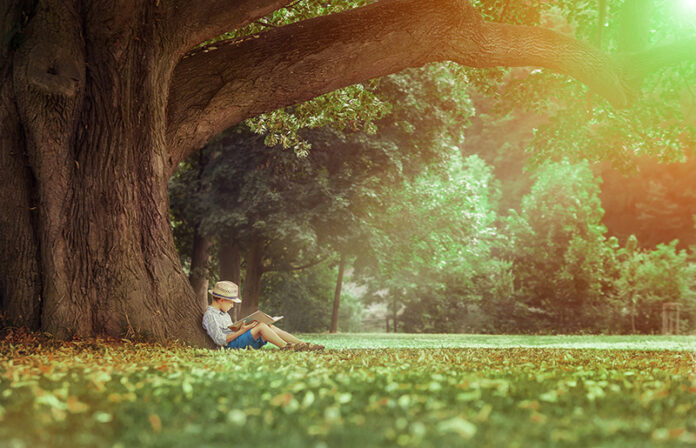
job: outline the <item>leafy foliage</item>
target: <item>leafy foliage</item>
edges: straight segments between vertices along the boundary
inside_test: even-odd
[[[684,62],[653,72],[643,72],[639,61],[628,68],[627,78],[633,76],[641,80],[634,103],[629,109],[617,111],[588,91],[586,87],[564,76],[533,69],[497,69],[473,75],[472,80],[482,91],[491,90],[497,93],[498,113],[505,115],[516,108],[534,111],[548,118],[547,122],[539,127],[531,146],[536,164],[551,160],[559,161],[566,157],[576,161],[587,159],[592,161],[609,160],[616,166],[625,170],[635,167],[637,157],[645,155],[664,161],[679,161],[692,154],[696,138],[695,113],[696,97],[691,87],[696,79],[696,62],[686,56]],[[696,36],[693,17],[675,7],[678,2],[662,0],[648,0],[637,2],[615,0],[599,3],[607,5],[605,23],[600,23],[597,2],[583,1],[546,2],[531,0],[517,3],[516,8],[509,8],[504,21],[548,27],[599,46],[620,58],[629,54]],[[495,18],[505,2],[482,2],[480,6],[490,18]]]
[[[673,302],[681,304],[680,331],[690,331],[696,317],[696,281],[693,264],[685,251],[677,251],[676,242],[653,249],[620,247],[616,238],[608,238],[602,222],[603,211],[599,198],[599,179],[595,177],[588,163],[548,163],[536,170],[531,192],[523,197],[520,211],[511,210],[508,217],[498,217],[495,211],[496,184],[487,165],[475,156],[465,159],[464,165],[446,163],[438,170],[433,166],[416,180],[393,192],[387,209],[375,214],[373,244],[377,269],[363,273],[370,290],[365,298],[384,302],[388,305],[387,315],[398,323],[397,328],[412,332],[628,332],[659,333],[662,329],[662,303]]]
[[[322,332],[330,328],[330,324],[333,302],[333,292],[336,282],[336,266],[327,267],[325,262],[317,266],[299,271],[285,272],[272,272],[267,274],[264,280],[262,298],[260,308],[272,315],[284,315],[282,327],[291,332]],[[349,331],[354,330],[358,327],[362,312],[361,305],[355,297],[343,292],[341,299],[341,305],[339,317],[339,331]]]
[[[536,174],[537,179],[530,193],[523,198],[521,212],[513,212],[508,219],[508,231],[512,242],[508,256],[512,259],[518,304],[526,308],[526,313],[543,328],[545,322],[549,327],[571,332],[591,328],[599,315],[610,279],[606,276],[611,254],[611,247],[605,236],[606,229],[601,223],[603,212],[599,198],[599,185],[587,163],[576,165],[564,163],[544,165]]]
[[[194,155],[182,165],[170,184],[170,194],[177,245],[185,260],[191,249],[192,230],[197,227],[202,234],[222,241],[236,241],[243,250],[255,241],[261,241],[264,248],[264,270],[285,271],[329,256],[334,251],[365,257],[371,250],[365,245],[367,229],[365,209],[379,207],[383,194],[393,186],[421,172],[429,163],[442,157],[439,151],[460,141],[462,125],[472,111],[464,88],[459,95],[446,95],[447,90],[459,82],[458,69],[449,63],[408,71],[380,80],[375,90],[393,105],[390,114],[379,121],[380,135],[373,136],[364,132],[338,131],[328,127],[303,132],[303,138],[315,145],[312,151],[300,157],[277,146],[270,148],[263,144],[270,138],[252,134],[242,125],[224,132],[200,154]]]
[[[644,174],[652,156],[664,161],[682,161],[694,145],[693,64],[692,60],[647,76],[633,109],[617,112],[569,78],[530,68],[472,70],[449,64],[435,64],[351,87],[247,121],[252,130],[264,134],[266,144],[295,149],[303,158],[296,160],[254,145],[241,144],[228,160],[220,159],[214,185],[219,185],[228,175],[245,183],[219,195],[205,222],[210,233],[227,233],[244,242],[255,232],[269,240],[285,269],[298,257],[308,259],[331,248],[358,255],[357,267],[378,266],[368,276],[373,298],[381,296],[406,329],[413,331],[626,331],[629,315],[633,320],[637,312],[623,309],[637,287],[626,264],[646,270],[641,302],[645,322],[640,331],[658,332],[656,305],[670,297],[691,307],[693,282],[686,256],[664,246],[653,252],[642,251],[626,262],[616,240],[606,238],[597,185],[585,161],[576,166],[567,161],[610,160],[621,170],[639,167]],[[483,0],[473,2],[488,20],[547,27],[595,44],[613,54],[628,53],[694,34],[693,24],[677,16],[670,1],[644,0],[636,7],[624,1],[599,2],[608,8],[600,12],[596,2]],[[688,182],[647,183],[636,207],[636,222],[655,234],[652,241],[640,234],[640,241],[650,248],[660,241],[665,226],[679,235],[692,234],[692,191]],[[532,190],[504,228],[497,223],[506,208],[516,207],[531,183],[520,173],[526,141],[503,141],[483,157],[503,183],[501,201],[490,167],[472,162],[468,174],[451,174],[437,155],[465,143],[464,153],[480,151],[483,145],[524,125],[535,131],[531,147],[539,170]],[[298,20],[364,5],[369,1],[300,1],[224,38],[239,38]],[[312,306],[322,310],[323,298],[295,295],[298,307]],[[663,288],[667,272],[681,275],[677,289]],[[296,290],[321,295],[310,278]],[[489,134],[466,130],[474,113],[474,128],[483,121]],[[180,217],[176,228],[182,233],[193,226]],[[409,181],[434,160],[442,164],[430,166],[418,181]],[[293,308],[273,296],[274,306]],[[508,163],[512,146],[518,163]],[[681,197],[669,192],[669,184],[680,190]],[[252,145],[255,156],[240,150]],[[625,197],[607,191],[623,204]],[[296,280],[293,273],[285,278],[289,284]],[[621,231],[622,243],[630,232]],[[684,323],[691,325],[691,310]]]
[[[446,332],[462,330],[462,320],[468,304],[480,301],[482,296],[500,288],[499,261],[491,258],[493,247],[499,243],[495,226],[497,216],[495,212],[496,190],[489,167],[478,157],[472,156],[463,160],[455,148],[443,163],[429,167],[423,174],[394,192],[387,198],[387,208],[373,214],[373,221],[376,231],[373,236],[376,270],[373,277],[366,278],[378,297],[382,296],[400,315],[406,331]]]
[[[666,303],[679,303],[684,308],[683,319],[679,324],[683,331],[693,325],[695,317],[688,311],[696,305],[696,266],[689,263],[686,251],[676,249],[676,240],[668,245],[660,245],[653,251],[636,250],[637,242],[629,240],[627,247],[618,251],[619,267],[621,274],[616,283],[617,299],[621,305],[620,312],[623,318],[621,320],[624,331],[649,333],[662,331],[662,305]]]
[[[58,342],[50,338],[9,334],[0,345],[0,444],[14,446],[221,446],[283,443],[285,447],[326,446],[479,446],[571,444],[608,447],[643,446],[656,443],[682,447],[696,442],[696,424],[691,417],[695,404],[696,384],[691,353],[682,351],[586,350],[509,348],[489,349],[479,348],[359,350],[328,350],[323,353],[290,353],[267,348],[259,351],[210,351],[177,347],[94,340]],[[439,342],[454,342],[450,335]],[[458,336],[460,343],[466,344],[466,336]]]

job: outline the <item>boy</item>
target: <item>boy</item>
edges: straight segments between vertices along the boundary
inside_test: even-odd
[[[324,346],[313,344],[304,343],[291,334],[274,326],[254,321],[248,324],[243,324],[237,328],[232,327],[233,322],[228,312],[235,304],[243,302],[239,298],[238,287],[235,283],[227,281],[216,282],[214,289],[209,291],[213,300],[204,313],[202,324],[207,333],[217,345],[231,349],[237,349],[248,348],[259,349],[269,342],[284,350],[295,350],[299,351],[312,350],[322,350]]]

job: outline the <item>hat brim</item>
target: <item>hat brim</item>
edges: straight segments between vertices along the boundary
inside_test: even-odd
[[[214,297],[220,299],[231,301],[235,303],[242,303],[242,300],[237,297],[229,297],[221,295],[216,293],[212,290],[208,290],[208,293],[212,295]]]

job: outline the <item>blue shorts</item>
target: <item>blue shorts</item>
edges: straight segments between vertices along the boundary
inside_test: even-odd
[[[258,339],[254,339],[251,333],[250,329],[227,344],[225,348],[232,349],[242,349],[246,348],[259,349],[268,343],[264,341],[260,335],[259,335]]]

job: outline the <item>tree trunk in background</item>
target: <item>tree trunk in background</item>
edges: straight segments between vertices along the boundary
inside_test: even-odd
[[[241,250],[236,242],[228,242],[219,244],[218,257],[220,265],[220,279],[233,282],[240,286],[241,286]]]
[[[246,264],[246,275],[243,292],[242,301],[241,312],[244,317],[258,309],[261,290],[261,278],[263,274],[263,255],[264,243],[263,239],[258,238],[254,238],[251,242],[245,258]]]
[[[241,279],[241,251],[238,244],[235,242],[228,242],[224,243],[220,243],[218,251],[218,258],[220,265],[220,279],[234,282],[240,287],[240,291],[242,290]],[[240,311],[240,306],[234,306],[230,311],[233,321],[237,321],[242,317]]]
[[[619,11],[619,50],[623,53],[635,53],[644,50],[648,46],[651,32],[650,22],[654,15],[654,4],[653,0],[632,0],[634,1],[624,3]]]
[[[607,20],[607,7],[608,5],[607,0],[598,0],[598,20],[594,38],[594,43],[597,48],[602,48],[603,35],[605,24]]]
[[[208,304],[208,274],[209,276],[208,264],[210,255],[209,250],[212,243],[210,239],[200,234],[197,228],[194,232],[193,251],[191,258],[191,268],[189,280],[198,300],[204,309]]]
[[[331,324],[330,333],[336,333],[338,328],[338,319],[341,293],[345,262],[345,257],[342,253],[340,259],[338,269],[338,273],[336,286],[335,290]]]

